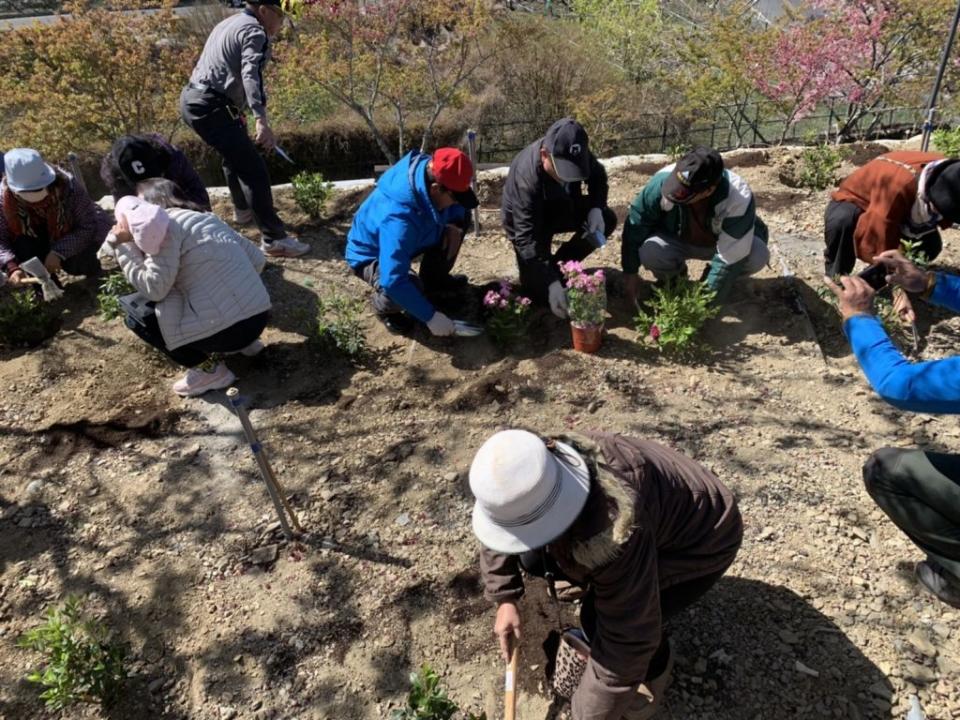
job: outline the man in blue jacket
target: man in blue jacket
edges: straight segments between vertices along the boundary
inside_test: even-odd
[[[916,575],[922,585],[945,603],[960,609],[960,455],[896,448],[884,448],[875,452],[864,466],[863,473],[867,491],[884,512],[926,553],[928,559],[916,565]],[[873,311],[873,289],[859,277],[844,275],[841,279],[842,289],[826,277],[825,281],[839,299],[845,333],[869,382],[884,400],[903,410],[930,413],[960,413],[960,356],[912,364],[894,346]],[[874,258],[874,263],[883,263],[888,271],[887,282],[955,312],[960,312],[960,277],[919,270],[898,251],[890,250]]]
[[[464,153],[453,148],[441,148],[432,155],[412,151],[384,173],[372,193],[360,206],[347,237],[345,257],[353,272],[376,290],[372,303],[376,314],[393,333],[408,333],[416,320],[425,323],[433,335],[445,336],[454,334],[454,322],[434,307],[424,294],[425,290],[441,289],[451,281],[450,274],[469,222],[469,211],[477,206],[477,199],[470,187],[473,170],[470,160]],[[410,273],[412,260],[422,255],[419,277]]]

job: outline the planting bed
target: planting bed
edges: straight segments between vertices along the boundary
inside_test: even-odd
[[[262,357],[230,359],[254,421],[309,536],[299,542],[283,542],[251,456],[221,393],[183,402],[168,390],[178,371],[142,345],[119,321],[103,322],[96,314],[94,290],[82,282],[69,285],[61,330],[39,347],[0,356],[0,718],[15,720],[46,716],[24,676],[38,657],[13,643],[48,604],[80,592],[131,647],[133,673],[127,698],[115,709],[77,708],[63,717],[94,718],[369,720],[388,716],[406,694],[408,672],[428,660],[459,705],[498,717],[502,669],[492,634],[493,609],[480,597],[466,473],[474,450],[498,427],[520,425],[545,430],[598,428],[640,435],[682,450],[714,470],[738,494],[746,524],[744,546],[727,579],[670,628],[679,659],[664,719],[903,718],[910,694],[918,693],[930,718],[960,718],[960,614],[917,590],[910,574],[920,554],[873,505],[863,489],[859,468],[873,449],[892,444],[960,451],[960,425],[955,417],[902,414],[879,401],[860,375],[831,308],[818,298],[822,214],[829,193],[787,188],[777,177],[790,150],[744,152],[729,159],[752,185],[774,238],[792,237],[785,246],[814,329],[797,306],[794,284],[771,269],[741,283],[732,300],[704,331],[710,348],[699,360],[673,364],[639,341],[619,288],[619,242],[612,242],[585,264],[608,269],[611,314],[603,347],[592,357],[571,351],[569,325],[537,310],[529,336],[505,356],[485,338],[396,338],[367,318],[368,359],[359,366],[319,352],[307,340],[319,293],[366,294],[340,258],[355,197],[337,198],[337,217],[323,225],[298,228],[314,249],[306,258],[271,262],[264,276],[276,306]],[[526,622],[521,661],[519,718],[540,720],[549,714],[540,643],[556,620],[542,585],[531,583],[521,608]],[[466,242],[459,267],[476,286],[516,273],[512,250],[499,228],[497,177],[482,182],[484,231]],[[920,307],[924,359],[960,352],[960,319]],[[611,203],[620,215],[658,163],[634,158],[611,164]],[[960,265],[960,234],[950,231],[941,265]],[[285,216],[306,222],[284,199]],[[480,291],[468,311],[479,318]],[[864,163],[871,149],[851,156]]]

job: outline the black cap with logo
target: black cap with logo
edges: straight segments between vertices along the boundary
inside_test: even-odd
[[[542,145],[551,156],[552,163],[559,177],[565,182],[579,182],[587,180],[590,175],[590,157],[587,134],[583,127],[572,118],[564,118],[554,123],[546,133]]]
[[[673,203],[682,204],[716,184],[722,177],[724,166],[722,158],[715,149],[699,146],[686,154],[677,162],[671,174],[664,182],[662,188],[662,195]]]
[[[169,158],[165,153],[159,152],[153,144],[143,137],[128,135],[120,138],[114,143],[113,153],[120,170],[128,181],[135,184],[148,178],[161,177],[166,171],[169,164]]]

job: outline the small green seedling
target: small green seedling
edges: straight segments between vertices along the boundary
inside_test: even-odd
[[[32,287],[23,289],[15,288],[0,290],[0,346],[13,348],[36,345],[49,336],[55,313],[50,304],[42,301]]]
[[[322,347],[335,350],[354,360],[361,358],[367,350],[366,338],[361,319],[363,312],[363,300],[348,297],[335,293],[318,299],[317,318],[314,333],[314,340]]]
[[[313,218],[318,218],[322,216],[324,207],[327,201],[331,197],[333,190],[332,183],[325,181],[321,172],[300,172],[292,178],[292,182],[294,198],[301,209]]]
[[[101,282],[97,297],[98,307],[103,321],[109,321],[124,315],[124,311],[120,303],[120,298],[135,291],[121,271],[108,274]]]
[[[82,616],[83,604],[79,597],[69,596],[63,606],[47,609],[45,623],[25,633],[18,641],[19,647],[35,650],[44,654],[47,663],[40,669],[29,673],[26,679],[45,688],[39,696],[50,709],[59,710],[79,702],[98,703],[105,707],[111,706],[120,696],[126,676],[124,647],[112,641],[110,633],[102,622]]]
[[[841,166],[844,158],[845,152],[838,147],[826,144],[821,144],[805,148],[801,153],[797,175],[797,183],[802,187],[817,190],[824,190],[836,184],[837,180],[837,173]]]
[[[410,675],[411,688],[409,692],[405,706],[394,710],[391,715],[391,720],[451,720],[460,710],[457,704],[448,697],[446,693],[440,686],[440,680],[437,674],[428,664],[424,664],[419,671]],[[486,714],[482,713],[478,716],[468,712],[463,716],[464,720],[486,720]]]

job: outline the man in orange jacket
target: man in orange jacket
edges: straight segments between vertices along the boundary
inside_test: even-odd
[[[943,247],[938,228],[946,228],[960,220],[960,161],[935,153],[912,151],[898,151],[880,155],[848,176],[834,193],[826,211],[825,234],[825,270],[827,275],[850,274],[857,258],[869,263],[881,252],[898,249],[902,238],[919,243],[919,250],[930,260],[936,257]]]

